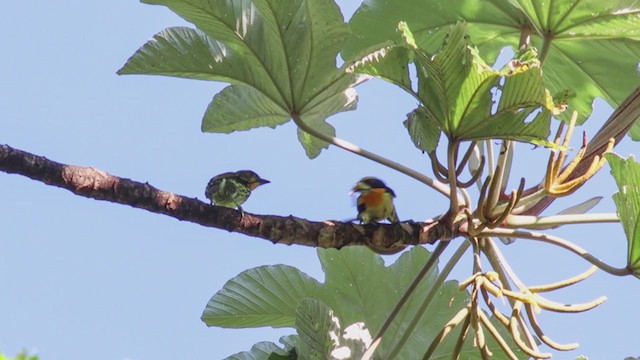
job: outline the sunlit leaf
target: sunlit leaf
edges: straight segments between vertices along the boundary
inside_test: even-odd
[[[409,51],[406,47],[393,44],[388,44],[381,47],[374,46],[372,51],[365,51],[363,56],[358,56],[357,60],[347,68],[347,72],[352,72],[374,76],[395,84],[404,90],[412,94],[413,92],[409,72],[409,65],[410,55]]]
[[[272,128],[285,123],[290,119],[289,114],[282,109],[263,93],[245,85],[232,85],[223,89],[220,93],[216,94],[213,100],[209,105],[202,122],[202,132],[228,133],[241,130],[248,130],[257,126],[267,126]]]
[[[422,151],[431,152],[435,150],[437,146],[440,137],[441,131],[436,120],[430,117],[429,113],[420,108],[419,108],[406,115],[408,116],[404,123],[415,146]]]
[[[323,148],[328,148],[329,144],[305,132],[298,128],[297,132],[299,141],[303,146],[308,157],[312,159],[318,156]],[[333,137],[336,135],[335,128],[321,118],[312,116],[301,119],[310,126],[326,135]]]
[[[227,282],[222,289],[210,299],[202,315],[202,320],[209,326],[240,328],[262,326],[284,327],[286,326],[293,327],[295,323],[295,313],[296,305],[300,299],[307,297],[317,297],[322,285],[312,278],[295,268],[284,265],[274,265],[272,266],[263,266],[247,270]]]
[[[209,325],[228,327],[269,326],[297,326],[296,317],[302,309],[296,305],[306,298],[316,299],[329,307],[342,324],[363,323],[372,335],[376,333],[396,303],[430,256],[429,252],[422,247],[417,247],[403,253],[397,261],[389,266],[385,266],[381,256],[364,247],[353,247],[340,249],[319,249],[318,253],[325,276],[325,283],[321,284],[294,268],[282,265],[265,266],[245,271],[230,281],[209,301],[202,318]],[[467,292],[458,290],[458,282],[449,281],[444,283],[423,316],[417,319],[416,326],[399,352],[395,354],[396,358],[420,358],[425,350],[425,345],[432,341],[443,325],[467,303],[469,296]],[[414,294],[391,325],[377,353],[386,357],[396,340],[402,337],[427,293],[434,285],[438,269],[433,269],[417,288]],[[449,359],[456,340],[453,334],[436,350],[437,359]],[[467,359],[481,359],[470,338],[463,349]],[[496,354],[494,359],[506,359],[497,345],[492,343],[491,348]],[[353,343],[345,342],[349,347]],[[316,311],[318,316],[323,312]]]
[[[240,0],[231,2],[220,0],[145,0],[146,3],[165,5],[177,14],[195,25],[198,29],[170,28],[156,35],[130,58],[118,74],[152,74],[229,82],[233,84],[217,95],[207,109],[202,126],[203,131],[228,133],[263,126],[274,127],[287,121],[293,116],[326,118],[338,112],[354,109],[357,98],[352,88],[367,77],[336,69],[336,56],[349,36],[349,31],[336,4],[329,1],[303,0],[282,1],[268,0]],[[322,147],[312,141],[302,141],[307,153],[316,155]]]
[[[450,139],[463,140],[478,140],[496,138],[529,142],[540,145],[553,146],[548,140],[550,120],[554,105],[549,93],[544,87],[541,69],[531,64],[523,64],[516,68],[501,72],[491,69],[479,56],[476,49],[469,44],[464,23],[459,23],[451,28],[442,49],[432,57],[427,56],[425,52],[419,48],[408,25],[401,23],[400,27],[406,43],[415,53],[415,61],[418,68],[418,96],[422,100],[424,116],[414,117],[414,122],[423,121],[420,127],[413,123],[413,130],[425,129],[436,122]],[[493,91],[502,91],[495,112]],[[433,145],[433,140],[422,139],[429,147]],[[504,77],[504,84],[500,85],[500,79]]]
[[[468,33],[473,43],[487,62],[492,63],[501,49],[507,46],[518,49],[522,31],[529,31],[532,46],[537,47],[544,62],[544,81],[552,94],[569,89],[579,95],[569,101],[570,109],[579,112],[579,122],[583,121],[592,112],[592,104],[595,97],[603,98],[614,107],[624,100],[640,81],[637,65],[640,59],[640,5],[634,0],[614,0],[610,1],[588,0],[583,1],[567,0],[550,1],[524,0],[497,0],[493,1],[453,0],[445,2],[434,0],[408,0],[402,1],[370,0],[363,3],[349,22],[353,35],[344,53],[349,58],[362,49],[389,40],[398,40],[400,36],[395,30],[398,22],[405,21],[414,31],[417,45],[428,53],[435,53],[445,36],[448,27],[461,19],[468,23]]]
[[[619,191],[613,195],[617,208],[618,215],[625,232],[628,243],[628,265],[633,271],[636,276],[640,278],[640,163],[636,162],[632,156],[626,159],[624,159],[613,153],[607,153],[605,156],[611,168],[611,172],[616,181]]]
[[[296,360],[297,357],[293,348],[288,346],[284,343],[283,338],[279,341],[285,345],[284,349],[277,345],[271,342],[260,342],[252,346],[251,350],[238,353],[225,358],[224,360]]]
[[[341,331],[339,320],[333,315],[333,311],[324,303],[316,299],[306,298],[298,302],[296,313],[296,327],[300,341],[300,345],[298,349],[298,353],[302,358],[311,360],[315,359],[320,360],[331,358],[331,353],[333,349],[334,345],[332,338],[337,338]]]

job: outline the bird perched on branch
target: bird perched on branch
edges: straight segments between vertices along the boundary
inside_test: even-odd
[[[229,208],[236,208],[244,215],[241,205],[247,200],[253,190],[259,186],[265,184],[270,183],[270,181],[260,178],[255,172],[248,170],[241,170],[236,172],[229,172],[218,175],[210,179],[205,191],[205,196],[210,200],[212,204]]]
[[[358,219],[364,224],[381,221],[387,219],[391,222],[399,222],[398,217],[393,202],[395,194],[384,182],[377,178],[373,177],[364,177],[352,188],[351,195],[358,191],[360,194],[357,199]]]

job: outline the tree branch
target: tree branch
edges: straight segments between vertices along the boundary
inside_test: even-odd
[[[442,237],[445,229],[437,221],[426,223],[419,223],[411,221],[398,224],[382,224],[360,225],[352,223],[329,220],[318,222],[290,216],[260,215],[245,213],[243,218],[238,210],[210,205],[197,199],[179,195],[160,190],[148,184],[114,176],[92,167],[83,167],[57,163],[46,158],[13,148],[7,145],[0,145],[0,171],[22,175],[43,183],[65,189],[80,196],[122,204],[205,226],[239,233],[268,240],[274,243],[290,244],[327,248],[338,248],[351,245],[365,245],[379,253],[395,253],[412,244],[432,244]]]

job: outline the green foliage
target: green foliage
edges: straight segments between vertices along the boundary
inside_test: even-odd
[[[321,284],[314,279],[292,267],[284,265],[275,265],[271,266],[263,266],[247,270],[227,282],[221,290],[213,296],[207,305],[201,318],[208,326],[214,326],[238,328],[263,326],[284,327],[293,327],[295,323],[295,314],[296,304],[302,299],[308,297],[317,298],[322,288]]]
[[[145,3],[164,5],[197,27],[193,29],[182,27],[169,28],[156,35],[132,56],[118,73],[163,75],[203,80],[228,82],[232,84],[216,95],[206,111],[202,125],[202,131],[227,133],[265,126],[273,128],[286,122],[293,116],[309,123],[323,133],[333,136],[336,130],[324,120],[333,114],[355,108],[357,96],[352,88],[365,78],[336,69],[336,56],[351,34],[337,6],[329,1],[300,0],[280,2],[262,0],[221,1],[207,0],[149,0]],[[299,134],[299,138],[309,157],[315,157],[327,144],[305,134]]]
[[[424,151],[431,152],[435,151],[438,144],[441,132],[438,122],[434,118],[429,115],[423,107],[419,107],[407,115],[407,120],[403,121],[408,131],[412,141],[417,148]]]
[[[640,52],[640,19],[638,5],[632,0],[602,1],[558,1],[544,2],[529,0],[501,0],[495,1],[453,0],[445,3],[437,0],[413,0],[399,1],[371,0],[363,3],[349,22],[354,35],[343,53],[348,58],[353,58],[363,49],[391,40],[400,41],[400,36],[396,31],[397,24],[404,20],[412,29],[421,29],[414,34],[417,46],[429,54],[436,53],[451,26],[461,19],[467,22],[471,39],[487,62],[493,63],[499,51],[505,47],[518,48],[521,30],[529,27],[532,45],[539,49],[544,63],[544,81],[552,94],[568,89],[573,90],[579,95],[570,101],[571,107],[579,111],[581,122],[591,113],[592,103],[595,97],[601,97],[615,107],[639,84],[640,76],[636,68]]]
[[[224,359],[227,360],[293,360],[298,359],[295,350],[291,344],[297,342],[290,337],[283,337],[279,340],[284,345],[284,349],[279,347],[278,345],[271,342],[260,342],[252,346],[251,350],[234,354]]]
[[[318,253],[326,279],[323,285],[296,269],[285,265],[264,266],[247,270],[228,282],[223,288],[211,298],[204,311],[202,318],[207,325],[234,328],[253,326],[296,327],[299,337],[290,338],[300,342],[296,349],[322,357],[330,350],[340,346],[327,344],[330,338],[339,339],[338,344],[346,346],[352,351],[357,351],[364,340],[346,341],[341,335],[341,324],[364,323],[372,335],[377,331],[406,288],[430,256],[423,247],[416,247],[402,254],[394,264],[386,267],[381,257],[364,247],[349,247],[341,250],[319,249]],[[468,299],[468,293],[459,291],[456,282],[450,281],[443,285],[433,303],[429,306],[398,356],[402,358],[415,358],[421,356],[426,346],[450,318],[465,305]],[[420,285],[412,299],[403,308],[383,341],[379,354],[385,354],[395,342],[406,331],[409,321],[413,318],[430,288],[434,285],[437,272],[432,270]],[[436,359],[446,359],[455,342],[455,335],[449,338],[437,353]],[[472,360],[479,357],[469,338],[463,354]],[[263,351],[266,345],[260,342],[260,348],[250,350],[254,353]],[[491,348],[498,354],[502,354],[496,343]],[[283,355],[289,350],[281,350],[278,354]],[[247,357],[231,357],[243,360]],[[270,344],[269,349],[276,345]]]
[[[373,76],[395,84],[419,102],[404,122],[414,146],[423,151],[434,152],[442,135],[457,146],[464,141],[500,139],[557,147],[547,139],[552,116],[565,117],[564,107],[578,111],[581,122],[589,116],[594,97],[601,97],[615,107],[640,81],[636,67],[640,53],[640,11],[632,0],[601,2],[500,0],[492,1],[454,0],[447,2],[433,0],[365,1],[347,25],[332,0],[238,0],[143,0],[147,3],[164,5],[197,28],[175,27],[163,30],[146,43],[127,62],[118,74],[151,74],[230,83],[210,103],[203,118],[202,132],[226,133],[281,125],[292,119],[298,127],[298,138],[310,158],[316,157],[335,137],[336,131],[326,120],[331,115],[356,108],[355,86]],[[207,325],[234,328],[265,326],[297,328],[297,335],[279,339],[284,347],[268,342],[256,344],[250,351],[233,355],[229,359],[325,359],[342,350],[358,358],[369,344],[369,335],[375,334],[430,255],[423,247],[416,247],[385,268],[382,258],[364,247],[317,251],[327,279],[323,284],[291,266],[279,265],[257,267],[240,273],[211,298],[201,317]],[[469,294],[459,290],[456,282],[436,283],[437,271],[431,270],[388,328],[376,353],[383,358],[419,358],[447,321],[469,303]],[[607,155],[621,192],[613,196],[629,243],[628,264],[640,278],[640,234],[638,183],[640,168],[635,161]],[[440,345],[432,359],[450,359],[460,326]],[[508,46],[518,50],[513,60],[500,70],[490,67],[501,49]],[[466,359],[481,358],[473,343],[473,326],[460,354]],[[498,187],[491,180],[489,208],[498,206]],[[422,304],[434,286],[439,286],[437,295],[422,314]],[[492,335],[486,339],[496,359],[503,355]],[[594,200],[567,210],[566,214],[589,210]],[[508,169],[505,175],[494,174],[503,185],[508,183]],[[340,69],[335,66],[339,53],[347,61]],[[630,130],[634,139],[640,138],[640,126]],[[356,328],[358,336],[347,335]]]
[[[466,31],[466,24],[461,22],[451,27],[442,49],[432,56],[419,46],[407,24],[401,21],[399,28],[403,36],[404,44],[412,53],[417,70],[418,88],[413,95],[420,100],[421,106],[409,115],[405,124],[415,145],[423,151],[434,151],[441,130],[452,140],[479,140],[495,138],[529,142],[540,145],[553,146],[548,140],[550,120],[554,110],[554,104],[543,83],[542,71],[537,61],[511,63],[504,71],[497,71],[485,64],[475,47],[470,44]],[[410,56],[399,46],[395,48],[384,47],[366,56],[352,66],[353,71],[362,72],[389,80],[411,93],[406,63]],[[491,111],[495,104],[494,93],[497,89],[501,92],[496,111]],[[403,71],[395,73],[388,68],[394,66]],[[534,118],[529,122],[524,120]]]
[[[618,213],[628,241],[628,255],[627,260],[629,268],[633,270],[635,276],[640,277],[640,220],[638,216],[640,212],[640,163],[636,162],[632,156],[627,159],[624,159],[614,154],[605,154],[606,158],[610,165],[612,174],[616,181],[620,192],[612,195],[617,207]]]
[[[29,355],[27,351],[25,350],[19,353],[14,357],[8,357],[1,353],[0,354],[0,360],[39,360],[39,357],[36,355]]]
[[[343,331],[338,318],[328,306],[319,300],[308,298],[301,300],[298,304],[296,312],[296,327],[298,334],[299,344],[296,349],[301,359],[320,360],[334,358],[361,358],[371,341],[371,336],[365,327],[361,324],[354,324]]]

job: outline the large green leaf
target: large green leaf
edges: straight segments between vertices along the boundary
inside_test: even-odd
[[[406,47],[390,43],[373,46],[372,49],[368,49],[354,62],[347,68],[347,71],[375,76],[385,80],[394,84],[413,95],[414,94],[411,83],[409,72],[410,52]]]
[[[271,342],[260,342],[252,346],[251,350],[238,353],[225,358],[224,360],[295,360],[298,358],[295,351],[293,344],[297,342],[297,336],[289,336],[280,338],[280,342],[285,345],[283,349],[276,344]]]
[[[504,83],[500,88],[501,94],[496,111],[488,115],[480,112],[471,113],[461,125],[458,130],[461,138],[477,140],[495,138],[524,141],[540,145],[555,146],[547,140],[554,106],[553,101],[543,83],[542,70],[536,66],[526,65],[516,71],[505,74]],[[531,122],[525,121],[531,117]],[[534,116],[535,111],[539,113]]]
[[[204,117],[202,127],[203,131],[225,133],[263,126],[274,127],[288,121],[291,116],[302,118],[313,117],[322,121],[335,113],[356,108],[356,96],[351,88],[367,77],[336,69],[336,56],[349,36],[349,31],[336,4],[331,1],[307,0],[278,1],[274,0],[143,0],[147,3],[165,5],[198,28],[192,29],[181,27],[168,29],[156,35],[133,55],[118,74],[152,74],[229,82],[233,84],[215,96]],[[322,146],[312,141],[302,141],[307,153],[317,155]],[[320,123],[320,128],[328,127]]]
[[[407,25],[400,24],[408,44],[416,54],[416,63],[419,82],[418,89],[418,94],[428,112],[440,123],[441,127],[450,137],[457,138],[458,131],[465,121],[465,117],[471,119],[489,115],[491,110],[492,102],[491,89],[498,85],[499,73],[487,66],[470,45],[466,33],[466,24],[461,22],[455,26],[451,27],[443,47],[436,55],[431,58],[415,43],[414,36]]]
[[[427,145],[425,149],[430,150],[433,145],[433,134],[419,130],[428,128],[435,121],[450,139],[463,140],[475,140],[497,138],[529,142],[549,146],[553,145],[547,140],[553,102],[543,83],[542,72],[536,61],[527,63],[519,62],[501,72],[491,69],[479,56],[476,49],[469,44],[465,25],[462,21],[451,28],[443,48],[430,58],[424,50],[420,49],[407,24],[401,22],[400,27],[407,46],[414,51],[418,77],[418,96],[421,100],[423,116],[414,116],[410,121],[410,133],[414,142]],[[496,110],[492,111],[494,104],[493,93],[497,89],[501,90],[500,100]],[[524,121],[535,111],[540,111],[541,115],[537,116],[530,122]],[[504,76],[504,85],[498,84]]]
[[[632,156],[627,159],[624,159],[613,153],[607,153],[605,156],[611,168],[611,172],[617,183],[619,191],[613,195],[617,208],[618,215],[625,232],[628,243],[628,267],[633,270],[636,277],[640,277],[640,163],[636,162]]]
[[[202,317],[206,324],[228,327],[267,326],[300,326],[296,316],[302,316],[299,307],[304,298],[311,298],[320,301],[333,311],[342,324],[364,323],[372,335],[378,330],[391,310],[430,256],[429,252],[422,247],[416,247],[402,254],[393,265],[386,267],[381,257],[365,247],[348,247],[340,250],[326,249],[317,250],[325,274],[325,284],[320,284],[294,268],[282,265],[270,266],[247,270],[226,284],[209,302]],[[411,320],[417,320],[417,325],[400,351],[396,354],[397,358],[420,358],[429,343],[448,320],[468,302],[468,293],[459,291],[456,281],[446,282],[439,290],[437,295],[421,317],[416,319],[416,313],[427,293],[433,287],[437,272],[435,268],[426,277],[390,327],[377,353],[384,357],[407,330]],[[455,342],[455,331],[437,351],[438,358],[448,359]],[[470,339],[464,349],[465,358],[476,359],[481,358]],[[318,324],[329,324],[320,320],[324,313],[318,310],[305,326],[308,330]],[[502,359],[501,352],[493,342],[491,348],[496,354],[496,359]],[[306,308],[322,306],[306,304]]]
[[[358,248],[348,248],[349,252],[331,249],[320,252],[320,259],[326,275],[326,285],[328,292],[334,299],[325,300],[346,324],[362,320],[373,334],[377,332],[391,310],[431,255],[423,247],[416,247],[405,253],[393,264],[386,268],[380,256],[363,247]],[[422,357],[428,345],[451,317],[467,304],[469,298],[467,292],[460,292],[456,281],[447,281],[440,289],[433,301],[418,321],[414,331],[398,353],[393,354],[394,358],[407,359],[418,359]],[[434,268],[422,281],[389,328],[377,352],[383,358],[388,358],[392,347],[406,332],[410,322],[415,318],[417,311],[437,277],[438,271]],[[458,332],[457,328],[437,350],[432,359],[450,359]],[[477,349],[473,347],[472,337],[468,339],[463,350],[464,359],[482,359]],[[496,343],[490,342],[495,359],[506,359]]]
[[[296,350],[301,359],[317,360],[332,359],[360,359],[371,342],[371,336],[361,323],[353,324],[343,329],[338,318],[334,314],[333,310],[320,300],[308,298],[299,301],[296,313],[296,326],[299,341]]]
[[[422,106],[407,114],[407,119],[404,123],[415,146],[422,151],[431,152],[435,151],[438,144],[441,132],[437,122]]]
[[[496,58],[501,48],[509,44],[516,45],[519,38],[519,25],[526,20],[525,16],[506,0],[479,1],[473,0],[452,0],[445,2],[437,0],[404,0],[400,1],[371,0],[363,2],[349,22],[353,34],[343,53],[349,59],[367,47],[390,40],[400,41],[400,35],[396,30],[398,22],[404,21],[415,31],[415,36],[418,46],[428,53],[435,53],[441,46],[450,26],[461,20],[465,20],[469,25],[469,29],[473,42],[491,63]]]
[[[306,297],[317,297],[321,289],[320,283],[297,269],[286,265],[275,265],[271,266],[263,266],[247,270],[227,282],[222,289],[210,299],[202,315],[202,320],[209,326],[229,327],[238,328],[264,326],[283,327],[287,326],[293,327],[295,323],[295,310],[298,301]]]
[[[640,77],[637,67],[640,57],[640,6],[635,0],[563,0],[549,1],[527,0],[494,0],[490,1],[456,0],[444,2],[437,0],[405,0],[401,1],[371,0],[363,3],[350,21],[353,36],[344,53],[348,58],[368,47],[392,39],[399,40],[399,35],[394,31],[398,22],[405,21],[414,29],[417,45],[428,53],[434,53],[442,42],[448,27],[463,18],[467,22],[471,39],[488,63],[493,62],[500,49],[507,46],[517,49],[522,29],[531,29],[531,43],[540,49],[544,64],[544,81],[552,94],[569,88],[579,95],[570,102],[571,110],[578,110],[582,122],[591,112],[592,103],[595,97],[601,97],[616,107],[638,84]]]
[[[297,131],[299,141],[303,146],[308,157],[310,158],[314,158],[318,156],[323,148],[327,148],[329,144],[298,128]],[[335,128],[321,118],[316,116],[310,116],[301,118],[304,122],[318,131],[332,137],[336,136]]]
[[[251,87],[244,85],[232,85],[225,88],[215,96],[213,100],[209,105],[202,123],[202,131],[207,132],[228,133],[241,130],[248,130],[260,126],[267,126],[273,128],[289,121],[289,115],[262,92],[258,91]]]
[[[331,354],[335,346],[333,339],[337,339],[341,334],[341,330],[339,320],[334,316],[333,312],[327,305],[320,301],[315,299],[308,298],[301,300],[298,304],[296,314],[296,327],[300,341],[298,349],[298,353],[302,358],[312,360],[322,360],[331,358]]]

